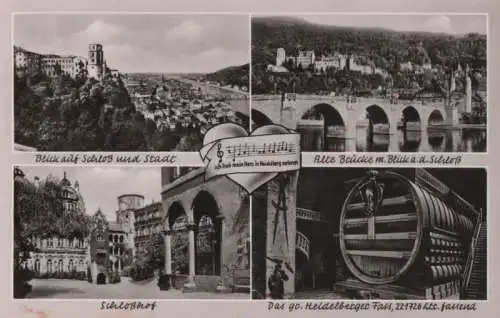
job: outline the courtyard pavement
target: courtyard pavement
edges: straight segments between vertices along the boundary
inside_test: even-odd
[[[85,281],[54,279],[34,279],[28,283],[32,284],[32,291],[26,298],[87,299],[186,299],[238,299],[245,300],[250,299],[250,294],[240,293],[222,293],[196,292],[184,293],[179,290],[175,290],[161,291],[156,284],[156,280],[144,283],[131,282],[129,278],[124,277],[121,282],[116,284],[96,285]]]

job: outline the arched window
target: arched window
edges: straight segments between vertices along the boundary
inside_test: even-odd
[[[52,273],[53,270],[52,263],[51,259],[48,259],[47,262],[47,271],[48,273]]]
[[[63,265],[63,261],[64,260],[60,259],[58,265],[58,270],[59,272],[63,272],[64,270]]]
[[[74,269],[74,264],[72,259],[70,259],[68,265],[68,272],[72,272]]]
[[[120,237],[120,243],[123,243],[124,241],[124,237],[122,234]]]
[[[40,261],[41,260],[37,259],[36,258],[34,266],[34,270],[38,275],[40,272]]]

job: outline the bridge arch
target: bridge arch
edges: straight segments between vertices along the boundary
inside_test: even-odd
[[[259,110],[252,108],[251,113],[251,119],[252,123],[256,125],[256,127],[259,127],[267,125],[273,124],[273,121],[270,119],[271,118]]]
[[[421,117],[420,112],[413,106],[409,105],[405,107],[402,112],[402,119],[407,121],[416,122],[418,121],[419,122],[421,121]]]
[[[342,112],[342,110],[328,103],[319,102],[303,108],[298,111],[297,122],[297,131],[301,133],[301,147],[306,151],[318,151],[332,150],[332,147],[339,146],[339,141],[345,138],[346,130],[346,118]]]
[[[435,109],[430,112],[427,120],[428,126],[432,126],[432,125],[444,123],[445,119],[443,112],[439,109]]]
[[[389,125],[389,117],[387,113],[381,106],[374,104],[371,105],[365,108],[365,113],[366,119],[367,119],[374,124],[385,124]]]
[[[330,126],[345,126],[345,121],[342,115],[335,107],[330,104],[326,103],[321,103],[313,106],[307,109],[301,114],[300,119],[323,120],[325,121],[325,125]]]

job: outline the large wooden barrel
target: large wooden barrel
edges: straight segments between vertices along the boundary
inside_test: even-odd
[[[428,259],[436,245],[442,245],[453,254],[446,255],[444,264],[455,264],[454,258],[461,264],[462,257],[458,260],[459,253],[454,254],[455,242],[439,239],[430,239],[435,230],[456,235],[473,232],[473,222],[461,214],[455,212],[452,207],[441,198],[425,188],[416,184],[406,177],[393,172],[370,171],[365,177],[355,184],[348,194],[341,213],[339,234],[341,253],[349,270],[357,279],[370,284],[383,284],[394,283],[404,276],[418,260]],[[456,265],[448,265],[434,268],[433,273],[436,277],[454,275],[461,270]]]

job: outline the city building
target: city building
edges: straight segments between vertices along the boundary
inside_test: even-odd
[[[315,56],[315,52],[312,50],[308,51],[299,51],[299,52],[296,58],[296,65],[299,66],[299,65],[303,68],[307,68],[311,65],[313,65],[315,60],[316,60]]]
[[[316,71],[326,71],[328,68],[343,69],[346,67],[347,61],[346,57],[344,55],[336,54],[337,55],[332,55],[322,56],[314,62],[314,66]]]
[[[82,74],[85,70],[87,66],[86,58],[75,56],[44,55],[41,60],[41,70],[50,77],[54,77],[60,72],[74,78],[79,74]]]
[[[139,208],[135,212],[135,220],[134,224],[135,232],[135,247],[136,251],[142,251],[150,244],[156,244],[163,241],[156,239],[162,236],[163,230],[164,215],[161,202],[154,202],[150,204]]]
[[[30,52],[18,47],[14,47],[14,64],[16,72],[20,73],[25,72],[32,72],[41,68],[42,55]]]
[[[174,276],[173,285],[177,288],[185,290],[210,291],[214,292],[220,288],[229,288],[235,291],[249,291],[250,282],[249,205],[249,199],[247,193],[227,177],[221,176],[205,180],[205,168],[186,168],[164,167],[162,171],[162,199],[163,209],[166,213],[164,233],[165,259],[165,274]]]
[[[122,274],[124,267],[131,264],[136,254],[135,241],[135,211],[143,206],[144,198],[142,195],[134,194],[125,194],[118,197],[118,208],[115,221],[108,221],[103,212],[99,209],[92,217],[92,226],[89,238],[88,255],[88,261],[90,274],[93,283],[102,284],[109,283],[111,274],[117,276]]]
[[[35,236],[30,239],[32,243],[38,251],[30,253],[29,257],[24,264],[25,268],[32,270],[36,277],[64,277],[69,278],[77,273],[81,275],[86,271],[86,252],[88,245],[86,238],[54,236],[44,237]],[[53,194],[58,203],[62,206],[63,217],[68,214],[85,214],[85,205],[80,192],[78,181],[73,184],[66,178],[66,172],[61,180],[49,175],[46,181],[42,181],[37,177],[32,181],[25,178],[23,171],[18,168],[14,168],[14,174],[15,182],[22,182],[35,189],[42,187],[49,183],[55,184],[59,190]]]
[[[276,55],[276,65],[267,65],[267,72],[282,73],[289,71],[284,66],[285,63],[290,63],[297,68],[300,64],[302,68],[309,68],[312,64],[315,71],[318,72],[325,71],[330,68],[341,70],[347,68],[351,71],[360,72],[364,74],[378,74],[384,77],[388,76],[387,71],[375,67],[371,61],[364,63],[361,62],[361,57],[353,55],[348,56],[338,53],[320,56],[316,56],[314,50],[306,51],[299,51],[298,56],[287,56],[284,48],[278,48]]]
[[[89,44],[88,58],[72,55],[64,56],[52,54],[42,54],[31,52],[19,47],[14,47],[14,66],[17,73],[22,74],[25,72],[40,71],[51,77],[57,76],[60,72],[74,78],[80,74],[87,73],[88,76],[97,79],[101,79],[108,71],[104,57],[103,49],[101,44]],[[110,70],[112,76],[116,77],[120,76],[119,70]]]

